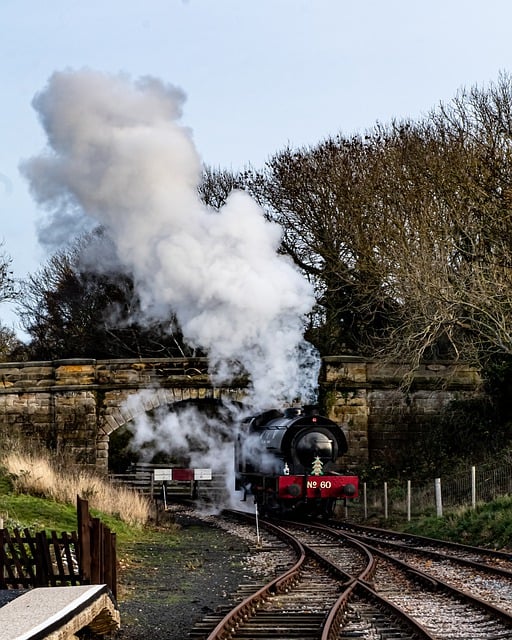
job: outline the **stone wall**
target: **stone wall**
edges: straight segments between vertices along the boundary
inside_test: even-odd
[[[423,364],[415,371],[413,376],[408,376],[406,366],[391,363],[385,364],[367,361],[356,357],[339,356],[324,358],[320,382],[322,402],[329,417],[343,426],[347,435],[349,450],[346,460],[349,467],[356,468],[362,464],[371,463],[391,457],[393,452],[409,443],[431,424],[451,401],[472,397],[481,392],[481,378],[476,370],[464,364],[442,363]]]
[[[144,360],[67,360],[48,362],[0,363],[0,433],[15,436],[21,434],[39,441],[57,452],[69,451],[78,462],[106,471],[108,464],[109,435],[139,414],[163,405],[190,399],[226,398],[243,402],[246,380],[233,381],[229,387],[214,387],[207,374],[206,359],[148,359]],[[405,368],[399,365],[382,365],[356,357],[325,357],[320,378],[320,404],[330,418],[343,425],[349,445],[348,466],[355,469],[366,462],[380,459],[409,440],[442,411],[451,400],[467,397],[479,392],[480,379],[476,371],[466,366],[440,363],[420,366],[408,384],[404,385]]]
[[[133,419],[135,415],[155,408],[160,405],[198,398],[229,398],[239,400],[243,397],[244,381],[229,387],[213,387],[207,373],[207,362],[203,359],[163,359],[98,361],[81,359],[49,362],[0,363],[0,433],[12,437],[21,435],[35,440],[59,453],[69,453],[80,463],[106,471],[108,464],[108,443],[110,433]]]

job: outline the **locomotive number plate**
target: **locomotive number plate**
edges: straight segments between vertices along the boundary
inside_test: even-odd
[[[288,499],[303,497],[311,498],[330,498],[357,497],[358,483],[358,476],[293,476],[279,476],[279,498]],[[353,488],[348,496],[346,492],[350,484]]]

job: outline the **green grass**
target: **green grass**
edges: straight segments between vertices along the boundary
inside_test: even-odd
[[[404,524],[387,521],[382,522],[381,526],[403,530],[421,535],[460,542],[473,545],[512,550],[512,496],[506,496],[489,503],[478,504],[476,509],[460,509],[445,513],[444,517],[425,516]],[[76,506],[26,494],[14,492],[8,478],[0,474],[0,515],[3,519],[5,528],[10,530],[27,528],[34,532],[43,530],[60,532],[64,531],[69,532],[77,530]],[[151,526],[132,526],[113,516],[91,509],[91,515],[98,517],[117,535],[118,549],[122,552],[125,547],[137,542],[163,541],[170,546],[176,543],[179,533],[171,524],[164,528]]]
[[[4,527],[8,529],[20,528],[28,528],[32,531],[46,530],[50,531],[54,530],[58,532],[76,530],[77,524],[76,508],[70,505],[64,505],[45,499],[23,494],[9,494],[0,494],[0,514],[4,521]]]
[[[46,531],[66,532],[77,531],[77,514],[75,505],[64,504],[48,499],[22,494],[6,492],[8,485],[0,480],[0,515],[3,519],[5,528],[11,531],[15,528],[23,529],[28,528],[31,532]],[[171,542],[176,533],[171,527],[162,531],[150,526],[132,526],[112,516],[90,509],[91,515],[98,518],[116,534],[118,547],[121,551],[124,546],[135,542],[157,540],[164,538]]]
[[[491,502],[477,504],[476,509],[468,508],[455,510],[445,514],[442,518],[431,516],[416,520],[403,527],[405,531],[416,534],[458,542],[465,544],[487,547],[491,548],[512,550],[512,496],[504,496]]]

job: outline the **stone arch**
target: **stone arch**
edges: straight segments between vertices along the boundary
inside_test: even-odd
[[[106,472],[108,468],[109,436],[116,430],[144,411],[192,398],[226,398],[243,402],[246,392],[247,381],[239,378],[220,388],[214,387],[208,373],[208,364],[205,358],[167,358],[139,359],[111,360],[77,359],[34,362],[0,363],[0,432],[7,435],[18,434],[72,452],[78,463]],[[403,406],[406,413],[414,412],[414,422],[419,424],[436,416],[451,399],[460,399],[481,393],[481,379],[478,371],[466,364],[445,362],[425,363],[418,367],[407,389],[403,385],[407,367],[398,363],[380,363],[352,356],[329,356],[323,358],[319,381],[320,403],[329,418],[343,425],[349,441],[349,461],[354,467],[384,454],[391,440],[398,446],[412,434],[397,424],[396,415],[390,408]],[[126,401],[133,397],[133,405]]]
[[[108,469],[108,462],[110,437],[113,432],[139,417],[163,406],[175,405],[190,400],[202,401],[227,399],[231,401],[240,402],[244,395],[240,389],[217,389],[208,387],[196,388],[179,387],[159,388],[117,389],[105,394],[104,403],[104,409],[98,421],[98,427],[96,441],[96,466],[98,470],[106,473]]]

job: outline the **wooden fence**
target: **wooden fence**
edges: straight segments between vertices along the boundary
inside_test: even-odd
[[[16,529],[11,534],[5,529],[0,529],[0,589],[25,589],[34,587],[97,584],[106,584],[117,598],[116,535],[98,519],[90,516],[88,502],[77,496],[77,510],[78,532],[56,534],[53,530],[49,535],[44,531],[33,534],[27,529],[22,530]]]

